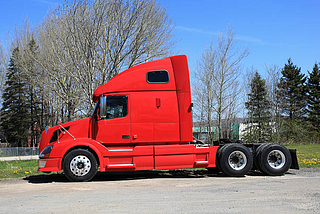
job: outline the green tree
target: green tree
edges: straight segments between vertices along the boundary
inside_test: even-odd
[[[307,98],[308,108],[308,118],[311,123],[312,127],[312,131],[316,133],[316,139],[320,138],[319,137],[320,131],[320,72],[319,65],[316,63],[313,68],[312,72],[310,73],[309,71],[308,86],[308,94]]]
[[[262,79],[259,73],[255,72],[250,84],[250,92],[248,95],[248,100],[245,104],[248,114],[248,121],[246,130],[246,134],[244,136],[244,140],[251,142],[258,142],[269,141],[271,137],[270,114],[271,116],[270,109],[271,107],[268,99],[266,85],[266,80]]]
[[[40,137],[40,133],[42,126],[43,111],[40,110],[44,108],[41,105],[41,92],[36,84],[31,84],[35,81],[33,79],[37,74],[38,69],[35,60],[37,57],[38,51],[38,47],[33,37],[26,48],[28,49],[23,52],[28,52],[28,56],[24,56],[24,67],[27,71],[25,77],[28,80],[26,84],[26,91],[27,95],[26,100],[26,106],[28,110],[29,114],[29,124],[30,130],[29,137],[30,142],[39,141]]]
[[[282,76],[280,80],[279,87],[279,93],[281,101],[281,112],[284,117],[284,128],[283,132],[285,136],[287,142],[291,140],[296,142],[302,140],[305,133],[305,129],[303,123],[305,120],[307,111],[306,94],[307,93],[306,86],[306,79],[305,75],[301,73],[301,68],[296,66],[292,63],[291,59],[288,59],[288,63],[284,67],[281,72]]]
[[[5,87],[3,95],[3,105],[1,111],[1,125],[3,129],[5,135],[9,143],[13,146],[26,146],[29,124],[29,115],[26,103],[26,86],[19,64],[20,56],[20,52],[18,48],[15,48],[12,53],[7,71]]]

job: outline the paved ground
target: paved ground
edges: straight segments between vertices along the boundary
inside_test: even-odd
[[[284,176],[277,177],[265,176],[257,173],[240,178],[232,178],[221,175],[208,175],[203,171],[169,171],[161,172],[155,171],[131,173],[99,173],[92,182],[82,183],[75,183],[67,181],[63,175],[47,175],[33,176],[22,179],[9,179],[0,181],[0,213],[247,213],[320,213],[320,169],[302,169],[298,171],[293,170]]]

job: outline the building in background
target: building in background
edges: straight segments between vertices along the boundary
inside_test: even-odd
[[[237,140],[241,139],[240,134],[241,136],[245,133],[242,132],[245,130],[240,129],[244,123],[244,119],[242,118],[235,118],[234,120],[233,118],[233,123],[230,123],[230,121],[224,120],[222,122],[222,139],[228,139]],[[211,138],[214,142],[215,141],[219,140],[219,133],[218,126],[215,125],[210,127],[202,126],[201,126],[199,122],[194,122],[193,125],[193,137],[204,142],[205,142],[209,140],[211,134]]]

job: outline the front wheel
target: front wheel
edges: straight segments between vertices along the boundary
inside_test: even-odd
[[[221,150],[220,154],[218,156],[218,160],[219,168],[226,174],[230,176],[237,176],[235,177],[243,176],[249,172],[249,171],[252,167],[253,162],[252,157],[250,150],[246,147],[240,144],[227,144],[222,147]]]
[[[95,157],[92,153],[87,150],[83,149],[75,149],[70,152],[66,155],[63,163],[63,167],[64,173],[69,180],[72,181],[78,181],[78,182],[91,180],[96,174],[98,169],[98,166],[97,161]]]

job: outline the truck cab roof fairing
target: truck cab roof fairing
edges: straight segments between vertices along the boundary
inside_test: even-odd
[[[98,87],[95,91],[93,95],[93,99],[96,103],[100,95],[110,93],[124,92],[133,91],[153,91],[157,90],[168,91],[175,91],[177,90],[190,91],[189,80],[189,75],[187,75],[188,78],[183,80],[180,84],[180,80],[175,78],[181,78],[181,68],[178,72],[173,69],[175,66],[176,68],[180,66],[180,63],[185,68],[183,72],[188,72],[187,61],[187,57],[184,55],[180,55],[178,56],[174,56],[159,60],[149,62],[138,65],[128,69],[122,72],[114,77],[105,84]],[[149,71],[164,70],[168,72],[169,76],[169,82],[163,83],[151,84],[147,82],[146,76]],[[186,85],[187,83],[187,87],[183,87]]]

